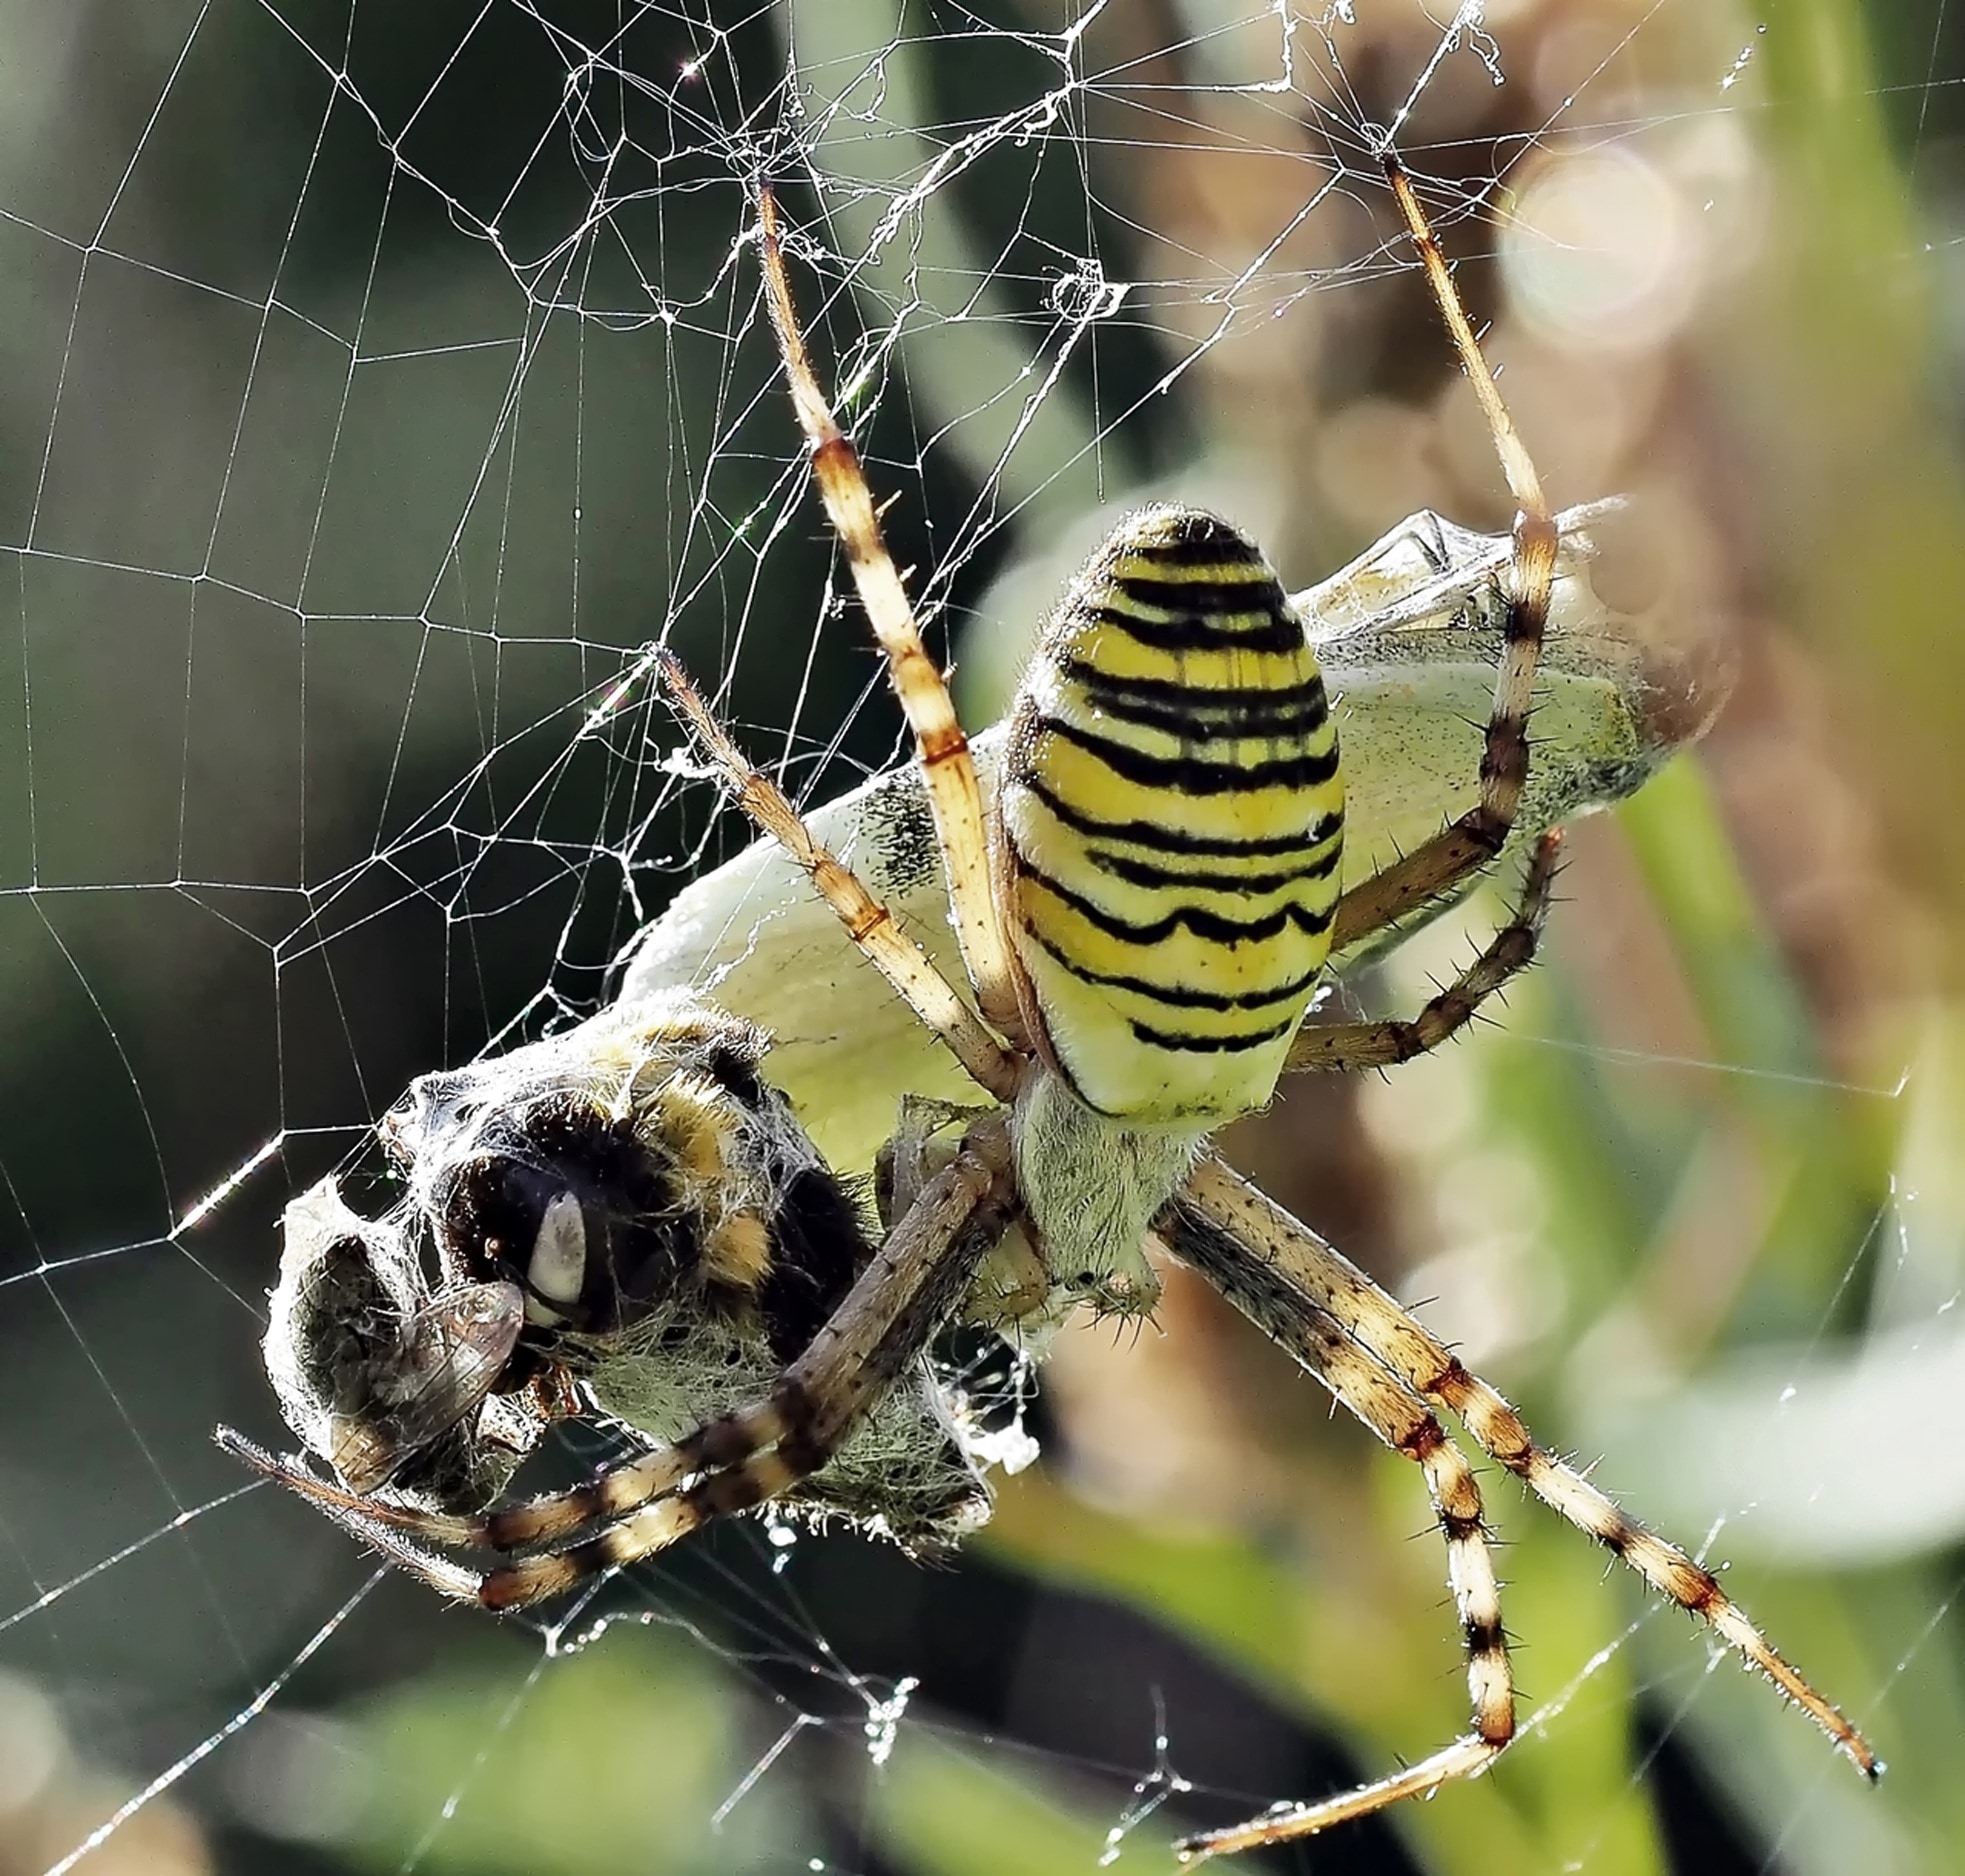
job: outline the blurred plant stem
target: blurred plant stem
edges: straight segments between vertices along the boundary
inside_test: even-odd
[[[1764,130],[1774,157],[1769,221],[1773,251],[1728,356],[1747,376],[1736,395],[1779,433],[1760,438],[1781,498],[1765,507],[1778,532],[1768,545],[1782,587],[1781,608],[1834,684],[1840,731],[1833,754],[1869,773],[1898,873],[1938,908],[1947,936],[1937,960],[1953,992],[1965,991],[1965,819],[1956,812],[1965,735],[1965,636],[1958,619],[1965,587],[1965,480],[1934,382],[1932,252],[1888,137],[1861,6],[1810,0],[1773,0],[1760,40],[1772,106]]]

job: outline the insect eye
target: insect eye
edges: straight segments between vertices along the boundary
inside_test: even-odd
[[[568,1320],[579,1302],[585,1282],[587,1266],[587,1240],[583,1206],[572,1191],[562,1191],[548,1202],[541,1216],[525,1272],[527,1322],[536,1326],[556,1326]]]

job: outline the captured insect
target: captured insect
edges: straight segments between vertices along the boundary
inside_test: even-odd
[[[1418,847],[1477,799],[1480,744],[1504,641],[1510,537],[1478,534],[1422,510],[1319,585],[1291,595],[1331,696],[1344,758],[1346,869],[1370,868]],[[772,1032],[771,1079],[792,1098],[822,1153],[839,1169],[870,1168],[904,1099],[973,1100],[975,1086],[949,1050],[851,945],[786,848],[768,835],[684,887],[629,947],[620,998],[702,986]],[[1534,754],[1509,844],[1522,849],[1541,833],[1629,796],[1708,726],[1729,690],[1731,670],[1716,646],[1656,616],[1663,599],[1639,615],[1610,606],[1592,584],[1603,532],[1622,525],[1621,503],[1611,498],[1559,513],[1557,559],[1536,682]],[[922,772],[912,764],[886,771],[804,815],[813,837],[849,863],[906,934],[958,983],[963,969]],[[1402,921],[1333,945],[1334,969],[1371,959],[1478,880],[1472,873]],[[970,743],[985,815],[992,814],[1010,726],[1006,721],[979,732]]]
[[[329,1178],[288,1207],[280,1280],[271,1304],[264,1358],[290,1428],[342,1481],[340,1493],[223,1429],[221,1444],[299,1488],[366,1538],[370,1493],[437,1518],[488,1506],[552,1420],[595,1409],[656,1440],[680,1441],[731,1403],[764,1393],[834,1319],[854,1284],[877,1259],[858,1203],[811,1146],[785,1098],[758,1076],[767,1040],[755,1026],[685,996],[660,996],[614,1007],[575,1030],[462,1070],[420,1077],[377,1129],[405,1193],[381,1220],[358,1218]],[[828,1465],[800,1482],[793,1508],[874,1523],[913,1548],[936,1548],[985,1518],[988,1496],[949,1402],[912,1353],[867,1387],[864,1412]],[[523,1601],[573,1585],[579,1562],[543,1592],[530,1577],[482,1592],[486,1601]]]
[[[379,1227],[330,1226],[347,1256],[418,1246],[425,1276],[378,1339],[372,1283],[336,1278],[305,1311],[276,1311],[274,1333],[329,1347],[346,1296],[368,1324],[326,1416],[321,1361],[269,1345],[269,1367],[301,1370],[302,1442],[340,1475],[333,1485],[226,1432],[225,1444],[317,1503],[343,1527],[447,1594],[505,1609],[535,1603],[665,1547],[712,1519],[774,1500],[836,1512],[917,1543],[959,1535],[988,1505],[963,1407],[927,1359],[944,1328],[971,1323],[1040,1338],[1077,1310],[1140,1317],[1159,1296],[1152,1251],[1193,1267],[1426,1479],[1465,1644],[1472,1717],[1468,1733],[1402,1771],[1349,1792],[1185,1841],[1185,1860],[1303,1837],[1486,1769],[1516,1733],[1512,1670],[1480,1488],[1436,1414],[1452,1413],[1482,1450],[1776,1683],[1868,1775],[1881,1770],[1865,1739],[1772,1646],[1707,1571],[1534,1441],[1509,1404],[1327,1242],[1228,1170],[1208,1148],[1213,1131],[1268,1101],[1283,1072],[1392,1066],[1440,1044],[1534,956],[1561,844],[1558,830],[1532,834],[1514,912],[1466,971],[1408,1019],[1304,1025],[1331,953],[1382,940],[1489,868],[1521,824],[1614,794],[1656,754],[1643,740],[1619,779],[1563,770],[1536,799],[1526,725],[1555,598],[1580,603],[1590,549],[1582,518],[1553,512],[1486,364],[1405,170],[1388,151],[1385,175],[1489,429],[1519,512],[1503,556],[1442,534],[1431,576],[1385,557],[1385,581],[1416,620],[1493,599],[1494,675],[1470,806],[1348,887],[1342,867],[1358,805],[1313,638],[1256,544],[1217,515],[1167,504],[1122,521],[1058,602],[995,748],[987,807],[973,754],[881,538],[872,494],[813,371],[794,309],[774,197],[760,193],[758,230],[767,301],[813,473],[914,737],[921,781],[911,794],[874,785],[842,819],[900,847],[888,870],[938,869],[962,968],[945,970],[737,748],[672,659],[669,691],[733,798],[814,887],[850,942],[969,1078],[971,1106],[915,1098],[888,1121],[877,1243],[780,1092],[761,1037],[704,1003],[642,997],[667,946],[650,939],[623,1001],[578,1029],[454,1076],[426,1077],[382,1126],[407,1194]],[[610,1413],[650,1444],[582,1487],[480,1511],[513,1441],[488,1410],[531,1389],[518,1444],[562,1410]],[[463,1299],[489,1283],[497,1336],[456,1327]],[[429,1372],[440,1411],[405,1412],[404,1383]],[[504,1371],[490,1359],[516,1320]]]

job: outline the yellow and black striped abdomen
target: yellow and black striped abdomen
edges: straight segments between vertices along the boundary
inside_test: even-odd
[[[1200,511],[1168,506],[1126,520],[1079,574],[1052,618],[1019,694],[998,795],[1004,841],[1001,886],[1011,931],[1051,1053],[1083,1099],[1099,1112],[1137,1123],[1213,1126],[1267,1102],[1324,962],[1339,881],[1343,801],[1335,733],[1317,664],[1276,576],[1259,550],[1230,524]]]

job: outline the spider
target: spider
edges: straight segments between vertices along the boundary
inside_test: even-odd
[[[671,657],[663,667],[671,696],[739,805],[807,874],[850,938],[988,1099],[970,1113],[904,1111],[887,1156],[888,1231],[798,1354],[719,1412],[578,1488],[489,1511],[428,1510],[333,1486],[230,1442],[326,1507],[347,1528],[447,1593],[500,1608],[527,1606],[658,1550],[712,1519],[824,1484],[943,1327],[960,1319],[1044,1332],[1077,1306],[1137,1317],[1159,1293],[1148,1244],[1194,1267],[1426,1478],[1465,1644],[1472,1719],[1468,1733],[1403,1771],[1344,1794],[1183,1841],[1184,1861],[1309,1835],[1488,1768],[1515,1735],[1513,1682],[1481,1492],[1436,1411],[1454,1414],[1481,1449],[1777,1683],[1867,1775],[1881,1768],[1862,1736],[1768,1642],[1707,1571],[1533,1441],[1513,1409],[1332,1246],[1229,1171],[1207,1148],[1218,1126],[1267,1102],[1283,1071],[1386,1068],[1440,1044],[1534,956],[1559,852],[1559,831],[1534,840],[1514,912],[1469,968],[1409,1019],[1302,1027],[1328,953],[1394,928],[1490,865],[1514,830],[1528,772],[1527,719],[1561,546],[1560,528],[1494,382],[1405,170],[1388,150],[1386,178],[1490,431],[1517,509],[1503,591],[1502,646],[1474,806],[1395,863],[1342,890],[1343,778],[1322,678],[1301,623],[1257,547],[1218,516],[1164,505],[1123,521],[1062,598],[1012,708],[990,813],[943,679],[925,649],[857,458],[818,385],[794,309],[773,196],[760,192],[759,237],[768,306],[812,469],[915,741],[964,973],[954,984],[735,746]],[[559,1171],[533,1185],[504,1252],[536,1314],[567,1300],[542,1273],[611,1265],[568,1250]],[[503,1559],[482,1572],[444,1553],[468,1547]],[[462,1233],[482,1250],[487,1226],[466,1208]],[[929,1438],[949,1439],[949,1416],[928,1414]]]

